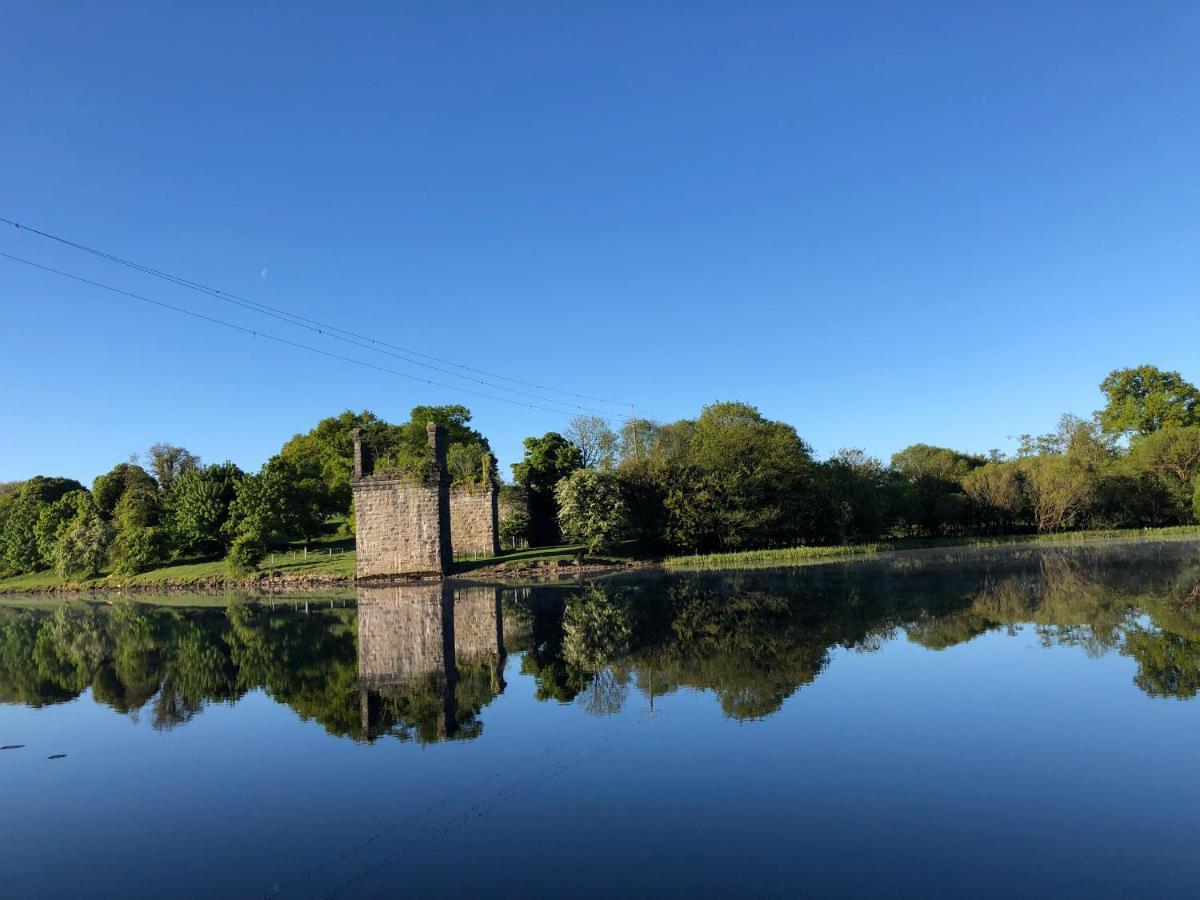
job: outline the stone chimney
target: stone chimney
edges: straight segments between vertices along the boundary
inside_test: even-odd
[[[482,459],[482,484],[487,487],[495,487],[494,462],[494,457],[489,453],[484,453]]]
[[[354,428],[351,432],[353,443],[353,479],[360,479],[373,474],[374,466],[374,460],[371,448],[364,443],[362,428]]]

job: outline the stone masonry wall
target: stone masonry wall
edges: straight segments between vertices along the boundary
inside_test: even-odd
[[[448,572],[452,561],[450,525],[450,487],[445,462],[444,430],[431,424],[428,429],[430,462],[427,472],[422,478],[414,475],[395,477],[371,474],[366,454],[360,452],[360,435],[356,434],[355,475],[351,483],[355,505],[357,572],[359,578],[417,575],[442,575]]]
[[[452,549],[455,557],[489,557],[499,554],[497,490],[494,485],[486,483],[475,485],[469,484],[453,485],[450,490],[450,512]]]
[[[443,530],[448,531],[448,518],[443,511],[449,506],[448,487],[434,480],[366,479],[353,484],[356,528],[357,574],[359,578],[446,573],[450,560],[444,552]]]

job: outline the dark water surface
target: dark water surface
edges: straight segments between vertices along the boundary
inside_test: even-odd
[[[0,608],[0,741],[0,890],[2,896],[429,896],[798,895],[1186,896],[1200,894],[1200,702],[1200,544],[1172,542],[953,554],[930,553],[851,565],[710,575],[649,575],[561,587],[405,586],[303,598],[171,598],[170,602],[10,603]]]

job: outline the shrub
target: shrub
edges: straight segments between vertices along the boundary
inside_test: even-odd
[[[227,563],[231,571],[241,574],[256,570],[266,555],[267,551],[266,542],[260,534],[252,531],[238,534],[232,543],[227,559]]]

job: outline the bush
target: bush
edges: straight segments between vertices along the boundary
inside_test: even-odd
[[[253,532],[238,534],[232,544],[226,560],[231,571],[240,574],[256,570],[266,555],[267,551],[266,543],[262,536]]]

